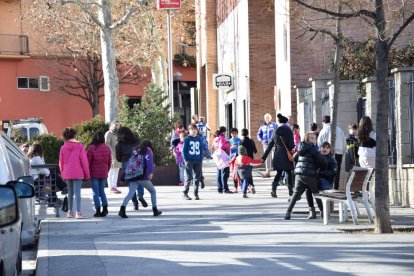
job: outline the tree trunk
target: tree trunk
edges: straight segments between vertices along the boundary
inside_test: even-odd
[[[112,31],[109,27],[112,23],[110,4],[110,1],[106,0],[99,0],[98,10],[99,16],[100,21],[104,23],[104,27],[100,30],[101,36],[102,66],[104,80],[105,110],[105,122],[110,122],[118,119],[118,101],[119,85],[119,81],[116,70],[116,64],[113,40]]]
[[[331,150],[335,155],[336,141],[337,118],[338,110],[338,101],[340,90],[340,63],[342,55],[342,40],[341,19],[337,17],[336,22],[336,34],[337,38],[335,51],[334,64],[333,72],[334,74],[333,78],[334,86],[334,91],[332,96],[331,119]],[[338,13],[341,13],[342,8],[342,4],[338,0]],[[342,168],[338,168],[339,171]]]
[[[375,196],[375,233],[392,233],[392,229],[390,220],[389,199],[388,174],[388,135],[385,135],[388,133],[389,99],[386,82],[386,80],[388,73],[388,50],[387,40],[385,37],[385,21],[383,1],[381,0],[375,0],[376,10],[376,24],[377,38],[375,50],[376,56],[376,64],[377,86],[378,92],[377,111],[376,130],[379,135],[377,135],[376,145]]]
[[[92,92],[93,100],[92,107],[93,117],[95,117],[99,115],[99,111],[100,107],[99,106],[100,102],[99,95],[99,86],[96,90]]]

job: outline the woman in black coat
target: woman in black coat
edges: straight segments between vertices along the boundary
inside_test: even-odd
[[[264,154],[261,159],[265,160],[272,149],[274,145],[276,149],[275,149],[272,162],[272,169],[278,171],[272,183],[272,187],[271,196],[275,198],[277,197],[276,190],[283,171],[287,174],[288,182],[289,196],[291,196],[293,192],[292,175],[292,171],[294,168],[293,162],[288,159],[287,151],[284,145],[284,143],[290,152],[295,146],[294,142],[293,133],[287,123],[289,119],[280,114],[277,115],[279,124],[277,129],[274,131],[267,148]]]

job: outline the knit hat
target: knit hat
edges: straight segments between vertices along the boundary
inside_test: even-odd
[[[247,152],[246,148],[242,145],[241,144],[238,148],[238,154],[241,155],[248,155]]]
[[[277,113],[278,122],[281,123],[286,123],[288,122],[288,118],[283,116],[283,115],[279,113],[278,115]]]

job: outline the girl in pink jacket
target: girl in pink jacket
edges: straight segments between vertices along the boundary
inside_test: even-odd
[[[227,130],[226,131],[226,127],[222,126],[216,131],[216,132],[214,136],[216,136],[215,137],[213,141],[213,147],[214,151],[218,149],[220,149],[224,151],[229,155],[230,155],[230,150],[231,146],[230,142],[226,139],[225,135]],[[230,172],[230,167],[225,167],[227,168],[221,169],[217,168],[217,185],[218,193],[232,193],[229,189],[228,184],[227,184]]]
[[[59,165],[62,177],[67,182],[69,190],[68,195],[68,207],[67,218],[73,218],[73,200],[74,194],[76,199],[76,218],[80,220],[84,218],[81,212],[81,190],[82,180],[90,178],[89,166],[86,152],[84,146],[75,139],[76,135],[76,130],[72,128],[65,128],[62,135],[65,144],[60,148]]]

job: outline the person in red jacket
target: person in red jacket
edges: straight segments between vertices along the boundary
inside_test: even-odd
[[[89,165],[85,149],[82,143],[76,140],[76,130],[72,128],[65,128],[62,134],[62,137],[64,141],[64,145],[61,147],[59,157],[59,166],[62,177],[68,185],[69,190],[68,195],[68,207],[67,218],[74,218],[73,209],[73,199],[75,194],[76,202],[76,218],[80,220],[84,218],[81,212],[81,192],[82,180],[90,179]]]
[[[93,192],[93,198],[96,212],[93,217],[105,217],[108,213],[108,203],[105,192],[105,187],[108,174],[112,164],[111,152],[111,148],[105,143],[105,133],[99,131],[94,134],[93,140],[87,149],[87,155],[89,164],[91,179],[91,184]],[[103,209],[101,213],[101,207],[100,200],[101,200]]]
[[[254,159],[248,156],[247,150],[244,146],[240,145],[238,148],[238,155],[236,158],[235,165],[237,168],[237,174],[238,176],[241,180],[242,184],[242,188],[243,198],[247,198],[247,190],[248,186],[251,181],[252,177],[252,164],[262,164],[263,162],[262,160]]]

